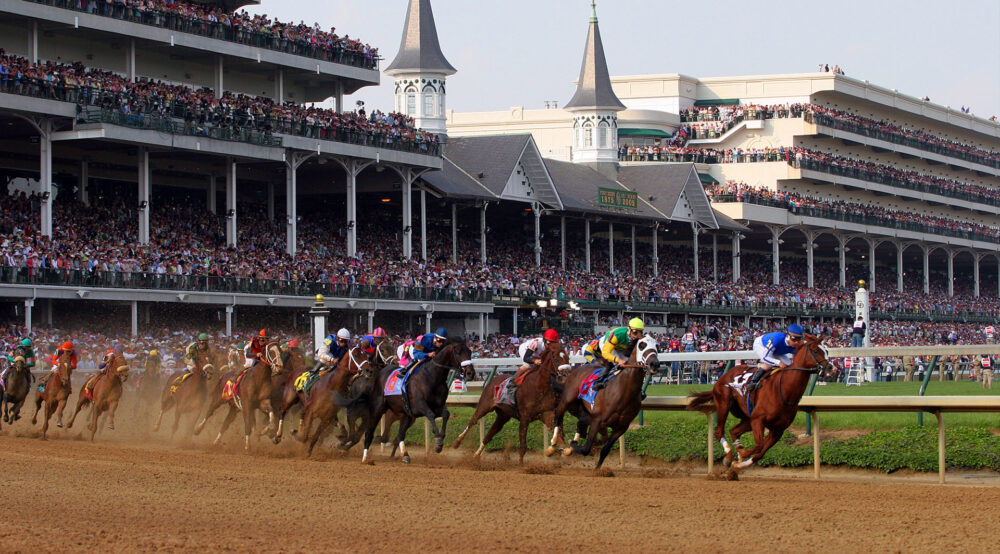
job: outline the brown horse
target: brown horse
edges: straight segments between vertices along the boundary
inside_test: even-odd
[[[195,436],[201,433],[209,417],[223,404],[229,404],[229,411],[213,444],[220,444],[223,435],[238,413],[242,413],[244,421],[244,450],[249,452],[250,446],[249,440],[256,423],[257,411],[261,410],[269,415],[269,427],[276,430],[277,423],[274,409],[271,403],[272,377],[281,372],[283,367],[282,356],[278,342],[271,342],[265,346],[262,356],[248,369],[237,372],[231,372],[219,380],[210,396],[211,402],[206,413],[194,430]]]
[[[12,423],[20,419],[20,411],[30,390],[32,376],[26,358],[26,354],[23,348],[19,347],[14,352],[14,360],[6,369],[0,391],[0,400],[2,400],[3,422]]]
[[[44,386],[44,391],[40,390],[36,392],[35,400],[36,408],[32,420],[33,425],[37,423],[37,416],[43,402],[46,404],[46,408],[41,439],[47,441],[47,433],[50,417],[58,410],[57,427],[62,427],[62,417],[68,398],[71,393],[72,351],[62,353],[58,360],[57,366]]]
[[[313,387],[305,404],[304,413],[299,429],[293,430],[293,435],[298,440],[307,444],[307,456],[311,454],[315,445],[328,426],[336,419],[341,407],[333,402],[333,394],[347,395],[353,381],[358,377],[368,378],[372,371],[368,356],[359,346],[354,346],[340,360],[336,368],[320,377]],[[341,445],[345,450],[357,443],[360,437],[354,428],[353,418],[348,416],[349,429],[345,430]],[[313,420],[319,420],[319,427],[313,432]]]
[[[555,411],[555,427],[550,445],[545,452],[546,456],[554,455],[556,444],[565,445],[562,429],[563,416],[568,410],[578,418],[578,436],[574,438],[574,445],[563,449],[563,456],[569,456],[574,453],[589,455],[599,433],[606,437],[595,469],[600,468],[617,439],[627,431],[629,425],[639,412],[641,405],[641,395],[648,368],[655,372],[659,365],[656,349],[656,341],[649,335],[637,341],[627,362],[620,366],[620,373],[608,381],[606,386],[597,393],[592,405],[580,398],[581,384],[597,369],[597,365],[585,365],[573,370],[567,379]],[[576,439],[586,431],[587,439],[583,446],[575,445]]]
[[[303,412],[300,417],[299,428],[301,428],[307,394],[305,391],[299,391],[296,386],[296,380],[304,373],[310,369],[307,365],[303,354],[299,353],[292,354],[290,349],[289,358],[286,362],[284,372],[274,377],[272,397],[272,406],[281,407],[277,413],[278,421],[278,427],[273,439],[274,444],[280,443],[283,435],[283,421],[287,413],[294,407],[298,405],[303,407]]]
[[[751,366],[736,366],[724,374],[715,384],[712,390],[692,394],[688,409],[708,413],[714,410],[717,415],[715,438],[720,441],[726,453],[725,466],[732,466],[731,473],[748,467],[758,460],[777,442],[796,416],[798,404],[806,389],[811,374],[817,373],[830,366],[821,338],[806,334],[803,343],[798,347],[790,366],[773,370],[768,378],[762,381],[757,391],[750,394],[754,407],[748,412],[744,387],[755,369]],[[731,413],[741,421],[729,430],[734,444],[729,444],[724,437],[724,428],[727,416]],[[745,451],[739,438],[751,429],[754,437],[754,448]],[[737,464],[733,465],[733,451],[734,447],[738,456]],[[765,438],[765,428],[768,432]]]
[[[178,372],[168,378],[161,395],[161,409],[152,430],[154,432],[159,430],[164,413],[170,408],[174,408],[175,421],[171,433],[171,437],[178,430],[181,416],[186,413],[193,413],[197,422],[197,416],[205,401],[210,380],[216,375],[217,369],[211,360],[210,352],[200,352],[195,360],[195,366],[187,378],[183,378],[185,372]]]
[[[559,396],[563,389],[557,380],[560,373],[570,370],[569,358],[560,344],[547,346],[538,366],[524,375],[521,383],[515,394],[516,408],[508,404],[501,404],[496,401],[494,392],[503,384],[506,378],[502,376],[496,376],[485,385],[475,411],[466,427],[454,442],[454,447],[458,448],[470,429],[484,416],[491,411],[496,412],[496,419],[475,453],[476,458],[481,455],[487,445],[512,417],[519,420],[520,460],[521,464],[527,450],[526,440],[528,427],[531,422],[540,419],[551,431],[554,427],[554,411]]]
[[[97,430],[99,417],[106,411],[109,415],[109,429],[114,430],[116,410],[123,391],[123,383],[127,381],[129,369],[123,355],[119,353],[114,353],[106,366],[106,373],[95,375],[88,394],[87,384],[81,389],[74,413],[67,425],[67,429],[72,427],[77,415],[85,405],[93,403],[91,424],[87,427],[91,432],[91,438],[93,442]]]

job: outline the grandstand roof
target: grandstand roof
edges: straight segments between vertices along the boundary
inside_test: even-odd
[[[410,72],[432,72],[450,75],[456,73],[456,69],[448,62],[441,50],[431,7],[430,0],[410,0],[399,50],[395,58],[384,71],[388,76]]]
[[[671,220],[696,221],[706,227],[714,229],[719,227],[712,208],[693,163],[681,164],[663,164],[632,166],[620,166],[618,170],[618,181],[629,189],[637,192],[642,199]]]
[[[594,214],[603,214],[636,219],[668,221],[670,216],[654,208],[640,198],[637,209],[626,209],[604,206],[599,203],[600,188],[628,191],[629,189],[588,165],[546,159],[545,163],[560,194],[566,211],[573,211]]]
[[[563,108],[568,110],[588,108],[593,108],[613,110],[624,110],[625,106],[618,98],[612,88],[610,78],[596,14],[596,7],[592,12],[588,34],[585,45],[585,50],[576,92],[570,101]]]

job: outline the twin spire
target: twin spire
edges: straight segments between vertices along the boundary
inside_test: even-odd
[[[431,73],[451,75],[457,72],[445,57],[440,47],[430,0],[410,0],[399,50],[395,58],[384,71],[388,76],[404,73]]]
[[[576,92],[570,101],[565,106],[566,110],[583,109],[598,109],[616,111],[623,110],[627,107],[618,99],[612,88],[596,13],[596,3],[592,0],[592,10],[589,25],[589,30],[585,45],[584,55]]]

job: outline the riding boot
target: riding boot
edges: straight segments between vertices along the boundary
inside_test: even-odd
[[[593,386],[593,390],[598,391],[604,388],[605,384],[605,380],[608,376],[611,371],[611,364],[605,364],[598,375]]]
[[[749,394],[756,390],[759,387],[764,375],[770,370],[766,369],[762,369],[758,368],[751,378],[748,385],[747,390],[747,394]]]

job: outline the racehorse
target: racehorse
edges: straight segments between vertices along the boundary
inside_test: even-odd
[[[181,416],[186,413],[194,413],[195,421],[205,401],[209,380],[216,375],[217,369],[212,362],[209,352],[199,352],[195,360],[194,369],[184,378],[184,372],[178,372],[168,378],[161,396],[161,409],[152,430],[154,432],[158,431],[164,414],[169,408],[174,407],[175,420],[171,433],[171,437],[178,430]]]
[[[807,388],[810,375],[833,367],[826,357],[826,349],[821,338],[806,334],[788,367],[773,370],[770,377],[761,382],[756,392],[752,394],[753,408],[748,408],[744,388],[754,370],[754,366],[735,366],[718,379],[712,390],[692,394],[688,409],[708,413],[715,409],[717,416],[715,438],[720,441],[726,454],[724,464],[734,472],[748,467],[758,460],[777,442],[796,416],[798,404]],[[724,428],[727,416],[731,413],[741,421],[729,430],[734,444],[729,444],[724,437]],[[754,448],[747,450],[741,444],[740,437],[751,429],[754,437]],[[733,448],[738,456],[735,466],[733,462]],[[765,438],[765,429],[769,432]]]
[[[24,349],[19,346],[14,352],[14,360],[7,369],[2,383],[0,383],[0,400],[2,400],[3,422],[12,423],[20,418],[20,410],[29,392],[32,378],[27,362]]]
[[[565,445],[562,428],[564,414],[568,411],[578,417],[578,431],[572,446],[563,449],[563,456],[569,456],[575,453],[589,455],[599,432],[606,437],[595,469],[599,469],[618,438],[625,433],[641,408],[641,393],[648,370],[655,372],[659,367],[655,339],[647,335],[637,341],[628,360],[618,367],[618,375],[608,379],[604,388],[597,392],[592,405],[580,398],[581,386],[600,366],[596,364],[582,366],[573,370],[567,379],[555,411],[555,427],[550,445],[544,453],[549,457],[556,452],[555,445]],[[588,437],[582,446],[575,444],[579,436],[586,432]]]
[[[404,406],[401,394],[389,396],[384,395],[386,382],[397,369],[391,365],[382,370],[372,384],[368,397],[370,415],[367,419],[362,463],[367,462],[369,449],[374,438],[375,428],[384,413],[391,411],[398,417],[400,424],[390,457],[394,456],[397,444],[401,452],[403,463],[411,463],[404,440],[407,431],[417,417],[422,416],[427,418],[434,434],[435,452],[441,453],[450,412],[445,406],[449,390],[448,376],[452,371],[459,372],[471,364],[471,352],[463,338],[453,338],[432,357],[423,362],[408,379],[409,410]],[[335,401],[342,407],[349,407],[359,404],[365,395],[362,391],[349,398],[335,397]],[[437,416],[442,418],[440,431],[436,422]]]
[[[554,426],[554,411],[557,401],[564,388],[558,381],[559,373],[570,370],[569,357],[561,345],[547,346],[539,365],[524,375],[521,383],[515,394],[515,406],[498,403],[495,393],[507,378],[498,375],[485,385],[475,411],[466,427],[454,442],[454,447],[458,448],[469,431],[483,416],[492,411],[496,413],[496,419],[475,453],[476,458],[481,455],[487,445],[512,417],[519,420],[520,458],[521,464],[527,450],[526,439],[528,427],[531,422],[540,419],[551,431]]]
[[[353,346],[340,360],[336,368],[325,374],[313,385],[306,403],[302,420],[299,429],[292,431],[297,440],[307,443],[307,456],[310,455],[316,443],[329,425],[336,420],[340,407],[334,401],[333,393],[346,394],[355,378],[361,377],[366,379],[372,370],[368,356],[359,346]],[[340,446],[346,450],[358,442],[359,437],[354,428],[353,417],[347,417],[349,427]],[[319,426],[314,433],[312,429],[314,420],[319,420]]]
[[[290,348],[283,352],[283,370],[272,377],[271,406],[279,408],[276,415],[278,422],[278,426],[272,440],[276,445],[281,441],[283,430],[283,421],[286,414],[291,408],[300,403],[300,395],[295,386],[296,379],[308,369],[304,355],[299,350]]]
[[[62,427],[62,418],[64,409],[71,391],[72,351],[62,352],[57,361],[57,366],[44,386],[44,391],[40,390],[36,392],[35,400],[36,408],[32,420],[33,425],[37,423],[37,416],[43,402],[46,404],[46,408],[42,432],[42,440],[47,440],[47,431],[50,417],[58,410],[57,427]]]
[[[86,385],[81,388],[74,413],[67,425],[67,429],[72,427],[76,417],[82,408],[88,404],[93,403],[91,424],[87,427],[91,432],[91,440],[93,441],[97,431],[99,418],[105,411],[109,415],[109,429],[114,430],[116,410],[123,391],[123,383],[127,381],[129,369],[123,355],[119,353],[114,353],[106,366],[107,372],[103,375],[96,375],[90,379],[96,379],[91,386],[89,393]]]
[[[238,413],[242,413],[244,421],[244,450],[249,452],[250,446],[249,440],[256,422],[257,411],[261,410],[269,415],[269,425],[272,430],[277,426],[276,415],[271,402],[272,376],[281,372],[283,365],[279,342],[271,342],[264,347],[263,356],[257,359],[251,367],[240,372],[233,372],[220,379],[211,394],[211,402],[206,413],[193,431],[197,436],[203,429],[209,417],[223,404],[229,404],[230,409],[213,444],[220,444],[223,435]]]

